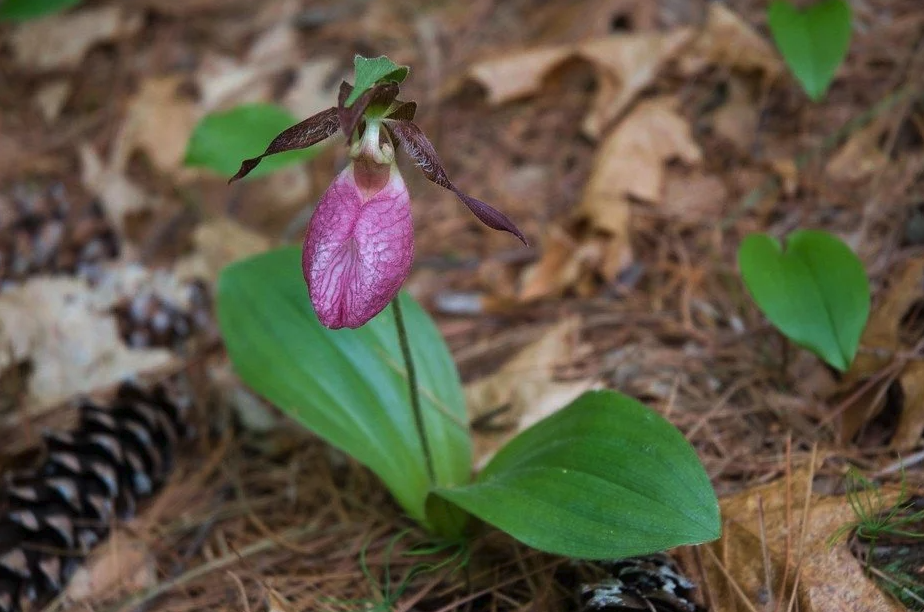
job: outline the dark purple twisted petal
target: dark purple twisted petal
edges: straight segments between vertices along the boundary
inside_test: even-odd
[[[528,242],[522,232],[506,215],[487,204],[464,193],[450,181],[432,144],[416,124],[407,120],[386,119],[384,123],[397,139],[404,151],[414,159],[422,171],[429,180],[453,192],[471,211],[481,222],[493,229],[511,233],[528,246]]]
[[[251,172],[260,162],[264,157],[278,153],[307,148],[324,140],[336,133],[340,126],[338,119],[337,108],[332,107],[317,114],[285,130],[275,137],[264,153],[257,157],[243,161],[240,169],[229,181],[229,183],[241,179]]]
[[[398,94],[399,90],[398,84],[393,82],[379,83],[365,92],[348,108],[344,103],[354,88],[344,81],[340,87],[337,110],[341,129],[347,137],[348,141],[352,140],[353,133],[359,125],[366,110],[371,105],[381,105],[387,107],[394,101]]]

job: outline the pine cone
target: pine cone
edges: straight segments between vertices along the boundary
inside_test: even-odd
[[[212,324],[211,313],[211,299],[207,284],[201,281],[188,282],[188,306],[184,308],[151,292],[143,292],[131,297],[124,298],[113,309],[119,329],[120,335],[129,347],[139,349],[156,347],[161,348],[176,349],[195,334],[210,329]]]
[[[178,443],[191,432],[186,422],[191,399],[178,388],[178,380],[146,390],[130,382],[123,383],[110,405],[104,408],[88,400],[80,401],[80,424],[73,433],[46,433],[47,456],[36,470],[9,476],[0,503],[0,612],[16,612],[30,609],[46,601],[64,588],[83,556],[100,540],[105,537],[114,518],[126,518],[134,514],[136,501],[154,493],[170,472]]]
[[[671,558],[663,553],[617,561],[599,563],[612,576],[592,585],[582,585],[582,598],[584,612],[650,612],[703,612],[703,608],[692,600],[693,583],[682,575]]]
[[[119,251],[119,242],[114,229],[108,221],[99,203],[93,202],[77,211],[73,210],[60,184],[55,184],[46,190],[38,192],[23,188],[14,191],[11,204],[0,200],[0,291],[8,283],[23,281],[34,274],[76,274],[94,280],[103,261],[117,258]]]

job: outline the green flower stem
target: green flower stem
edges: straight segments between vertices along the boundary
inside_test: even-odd
[[[419,390],[417,383],[416,372],[400,303],[400,295],[393,299],[391,303],[399,339],[400,346],[406,367],[411,405],[416,427],[421,443],[431,486],[436,484],[435,471],[433,465],[433,460],[426,432],[421,406]]]

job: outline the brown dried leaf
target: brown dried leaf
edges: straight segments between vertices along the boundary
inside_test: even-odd
[[[705,27],[681,59],[681,66],[686,74],[693,75],[709,65],[718,65],[744,72],[758,72],[770,79],[776,78],[784,72],[784,65],[772,44],[755,31],[739,16],[730,10],[724,3],[710,2]]]
[[[337,88],[330,85],[331,78],[334,74],[339,64],[335,58],[321,57],[312,60],[301,65],[296,72],[294,81],[283,99],[283,105],[297,117],[307,117],[318,113],[327,108],[335,106],[337,101]]]
[[[690,173],[682,173],[672,172],[668,174],[665,187],[664,206],[665,211],[687,222],[693,223],[704,222],[714,222],[722,216],[728,195],[728,191],[724,183],[718,176],[697,171]]]
[[[802,513],[809,472],[802,468],[793,473],[790,490],[784,478],[719,501],[724,524],[722,539],[709,545],[728,573],[753,606],[767,598],[761,530],[758,508],[762,501],[765,533],[764,542],[769,553],[774,601],[765,607],[772,610],[779,598],[785,597],[781,610],[785,609],[793,584],[792,569],[797,563],[801,573],[796,594],[797,609],[806,612],[901,612],[903,607],[887,596],[866,577],[862,566],[843,541],[830,547],[828,541],[838,528],[857,519],[847,497],[812,494],[808,517],[805,522]],[[712,555],[704,555],[706,573],[716,612],[730,612],[745,609],[725,575],[716,564]],[[786,593],[780,593],[780,585],[787,567],[787,541],[796,549],[790,552]],[[898,496],[896,489],[883,489],[883,498],[891,504]],[[792,524],[787,524],[787,516],[792,516]],[[805,540],[799,540],[804,528]]]
[[[607,127],[626,111],[638,95],[653,82],[666,62],[677,56],[693,39],[693,30],[682,28],[669,33],[649,33],[615,36],[586,43],[578,48],[577,55],[592,62],[598,70],[597,92],[591,109],[584,121],[583,130],[591,138],[598,139]]]
[[[15,61],[23,67],[38,70],[77,68],[89,49],[96,44],[130,36],[139,30],[142,22],[140,13],[131,13],[114,3],[105,7],[83,9],[78,11],[59,14],[20,24],[10,32],[9,39]]]
[[[125,130],[122,130],[116,140],[116,144],[108,161],[104,162],[90,144],[86,143],[81,144],[78,149],[81,163],[81,181],[88,191],[98,198],[108,217],[117,228],[122,228],[127,216],[148,209],[152,204],[152,197],[125,175],[125,169],[127,164]]]
[[[557,66],[568,58],[577,57],[591,62],[597,68],[598,88],[593,106],[585,120],[584,129],[591,138],[598,138],[604,129],[624,112],[639,93],[653,81],[664,64],[692,40],[693,32],[685,27],[666,34],[658,33],[620,34],[579,44],[535,49],[476,64],[469,72],[470,76],[486,88],[489,103],[496,105],[533,94],[539,90],[545,77]]]
[[[272,94],[272,79],[282,71],[299,67],[302,61],[297,30],[287,22],[266,30],[252,45],[243,61],[208,53],[204,55],[195,78],[201,95],[200,106],[202,112],[206,113],[246,103],[270,101]]]
[[[739,78],[732,78],[729,83],[729,95],[727,101],[716,110],[712,118],[716,134],[731,143],[739,153],[747,155],[752,152],[757,133],[759,115],[756,102],[753,98],[747,85]]]
[[[890,444],[893,449],[899,451],[909,451],[918,446],[924,433],[924,363],[917,361],[912,361],[906,366],[899,379],[902,390],[902,411],[893,437]]]
[[[78,569],[68,584],[65,596],[72,602],[86,602],[96,599],[111,597],[116,594],[136,593],[154,586],[158,583],[156,563],[154,556],[145,542],[116,530],[110,535],[105,544],[95,550],[88,561]]]
[[[572,316],[545,331],[540,338],[522,349],[492,375],[469,384],[465,388],[467,407],[472,421],[484,418],[499,409],[507,407],[503,414],[490,419],[491,428],[507,428],[503,433],[475,432],[476,464],[482,465],[489,455],[516,433],[568,404],[583,392],[596,386],[596,382],[591,380],[560,383],[553,381],[555,367],[571,361],[579,349],[578,336],[581,320]]]
[[[163,172],[173,172],[182,167],[188,142],[199,116],[195,103],[190,99],[178,93],[184,79],[178,76],[152,77],[143,82],[139,90],[130,100],[126,126],[129,150],[141,149],[157,169]]]
[[[889,158],[882,150],[879,143],[888,126],[885,120],[878,120],[852,135],[838,150],[826,165],[826,173],[835,180],[852,181],[858,181],[868,177],[885,167],[889,162]]]
[[[50,123],[54,122],[58,117],[66,102],[71,92],[72,88],[69,79],[58,79],[44,85],[39,88],[34,97],[34,101],[39,108],[45,120]]]
[[[845,400],[857,392],[866,381],[878,374],[892,362],[897,352],[912,349],[900,340],[900,327],[902,318],[917,301],[924,299],[924,257],[908,261],[903,268],[895,273],[887,291],[872,311],[866,327],[861,337],[860,346],[864,349],[858,353],[850,369],[844,376],[833,399],[835,403]],[[905,394],[900,422],[892,443],[896,448],[908,449],[911,438],[920,439],[921,433],[917,428],[923,417],[918,414],[924,396],[918,396],[922,391],[918,362],[912,361],[898,375],[897,379]],[[872,419],[879,414],[886,402],[885,388],[892,380],[883,379],[862,394],[845,410],[841,423],[841,440],[850,440]],[[906,417],[905,410],[911,412]]]
[[[202,279],[217,280],[219,274],[224,267],[240,259],[261,253],[269,249],[272,244],[269,239],[246,228],[231,219],[219,218],[200,225],[196,228],[193,237],[195,249],[193,254],[177,263],[174,269],[174,274],[179,281]]]
[[[165,367],[172,362],[172,353],[162,350],[136,350],[128,348],[119,335],[114,315],[110,311],[114,301],[103,298],[82,279],[40,277],[5,292],[0,297],[0,373],[18,364],[31,361],[33,369],[29,378],[25,405],[29,411],[40,412],[75,395],[114,385],[122,379],[140,372]]]

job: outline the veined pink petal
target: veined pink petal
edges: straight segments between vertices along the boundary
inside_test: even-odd
[[[390,173],[381,190],[371,194],[357,186],[352,162],[334,181],[322,197],[310,221],[303,248],[303,270],[313,306],[321,323],[331,329],[359,327],[383,310],[397,294],[410,271],[414,253],[413,230],[409,193],[396,165],[387,166],[382,169]]]

